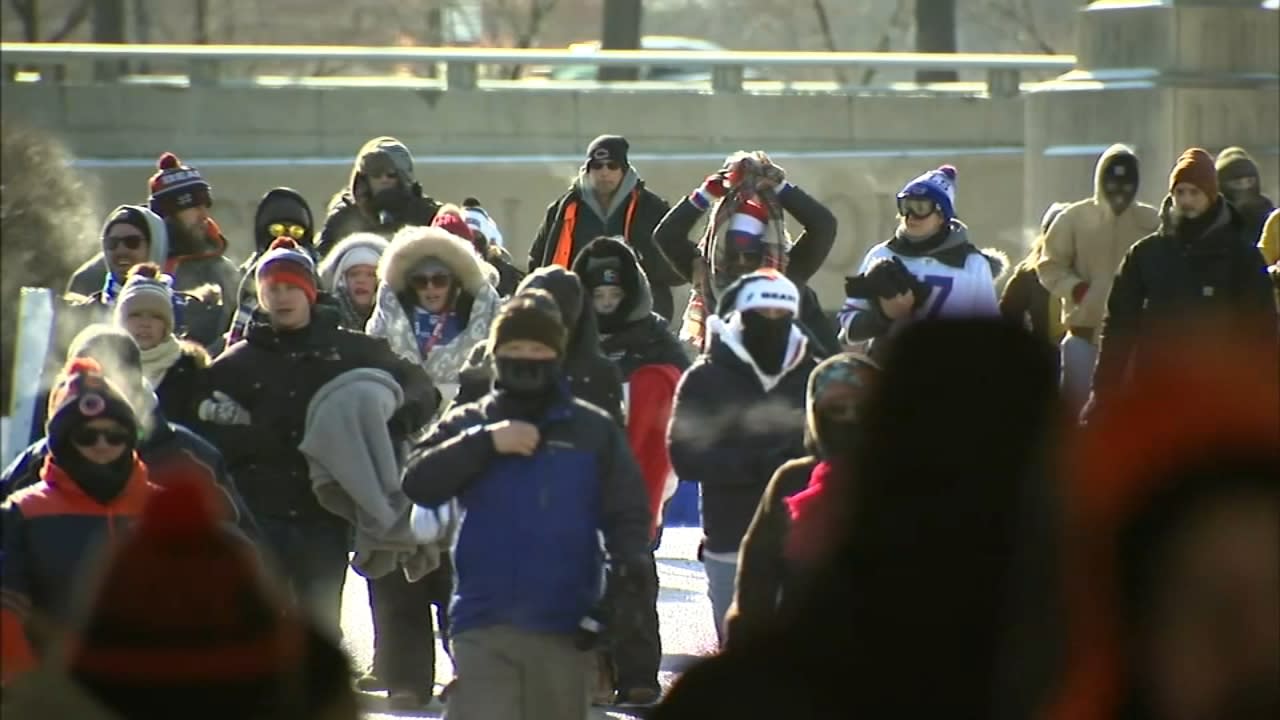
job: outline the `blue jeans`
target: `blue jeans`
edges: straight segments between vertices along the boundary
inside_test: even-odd
[[[1078,414],[1088,399],[1091,390],[1094,367],[1096,362],[1097,350],[1093,344],[1083,338],[1067,333],[1060,342],[1061,364],[1060,386],[1063,400],[1071,414]]]
[[[723,646],[724,621],[735,594],[737,563],[703,556],[704,569],[708,582],[708,594],[712,607],[713,617],[718,640]]]
[[[330,521],[259,516],[258,520],[268,555],[268,565],[283,582],[300,608],[309,613],[319,625],[335,639],[341,638],[341,599],[349,562],[349,528],[344,524]]]

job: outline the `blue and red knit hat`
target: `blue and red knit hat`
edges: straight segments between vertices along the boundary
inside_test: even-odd
[[[162,217],[168,217],[180,210],[193,207],[210,207],[212,203],[211,187],[197,169],[183,164],[179,158],[171,152],[165,152],[158,160],[156,173],[151,176],[148,186],[150,195],[149,208]]]
[[[924,197],[934,202],[945,220],[950,221],[956,218],[955,204],[956,194],[955,184],[957,175],[956,167],[949,165],[943,165],[937,169],[928,171],[910,181],[896,196],[899,201],[913,197]]]
[[[282,236],[275,240],[257,263],[255,270],[255,277],[260,289],[271,283],[280,282],[295,286],[303,290],[312,305],[317,301],[317,280],[315,263],[311,256],[291,238]]]

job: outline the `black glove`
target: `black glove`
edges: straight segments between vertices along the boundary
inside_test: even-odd
[[[845,287],[847,297],[869,300],[880,298],[890,298],[912,290],[916,279],[897,256],[882,258],[871,265],[864,273],[846,278]]]

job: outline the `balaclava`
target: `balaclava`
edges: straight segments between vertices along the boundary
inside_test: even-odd
[[[139,440],[139,428],[136,414],[123,393],[104,377],[101,364],[90,358],[75,358],[66,367],[63,374],[65,379],[50,393],[46,434],[50,457],[62,469],[89,495],[104,505],[120,494],[133,471],[135,449]],[[80,452],[73,439],[91,420],[107,417],[123,426],[125,450],[115,461],[105,465],[91,462]]]
[[[767,375],[778,375],[783,367],[791,341],[795,318],[799,311],[799,292],[795,285],[783,274],[771,269],[761,269],[743,276],[726,291],[726,302],[731,298],[740,323],[742,344],[761,372]],[[787,314],[777,318],[767,317],[759,311],[767,309],[783,310]]]
[[[1247,151],[1239,147],[1230,147],[1219,153],[1215,162],[1219,188],[1230,203],[1238,208],[1247,208],[1262,201],[1260,176],[1257,164]]]
[[[491,327],[489,339],[489,350],[493,358],[495,373],[494,387],[508,395],[518,415],[528,418],[540,416],[557,394],[567,336],[567,332],[560,318],[560,313],[550,293],[539,289],[527,289],[517,293],[501,307]],[[549,347],[556,352],[556,357],[547,360],[503,357],[496,353],[504,344],[516,340],[530,340]]]
[[[1119,215],[1129,208],[1135,200],[1139,186],[1139,163],[1136,155],[1129,153],[1119,153],[1109,157],[1104,161],[1101,174],[1102,192],[1107,204],[1115,215]]]
[[[267,192],[259,202],[255,215],[255,247],[259,253],[264,253],[278,236],[288,236],[309,252],[313,253],[314,220],[308,203],[297,191],[287,187],[277,187]],[[278,224],[303,228],[302,234],[296,236],[288,233],[286,228],[275,228],[281,232],[272,232],[272,224]]]

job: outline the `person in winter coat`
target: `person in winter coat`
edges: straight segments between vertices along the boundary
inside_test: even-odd
[[[1219,186],[1224,197],[1240,214],[1245,240],[1256,244],[1270,213],[1277,208],[1271,199],[1262,194],[1259,171],[1256,163],[1249,153],[1240,147],[1228,147],[1218,154],[1215,164]]]
[[[797,286],[775,269],[761,269],[742,276],[722,294],[717,314],[708,320],[709,348],[680,379],[668,439],[671,462],[680,479],[700,483],[705,538],[699,552],[707,577],[717,635],[723,643],[723,622],[733,597],[741,541],[771,477],[783,463],[806,455],[803,443],[806,381],[815,364],[805,334],[794,324],[800,301]]]
[[[408,227],[398,232],[381,259],[378,273],[380,280],[376,305],[366,329],[371,336],[385,338],[397,355],[423,367],[448,403],[456,393],[463,364],[475,348],[483,346],[500,301],[496,289],[484,272],[483,264],[466,241],[441,227]]]
[[[503,236],[497,224],[477,199],[473,197],[467,197],[462,204],[464,219],[473,232],[473,242],[479,255],[498,270],[499,276],[497,287],[500,296],[504,298],[511,296],[525,274],[517,268],[511,255],[505,247]]]
[[[457,585],[450,608],[456,683],[448,698],[448,715],[456,720],[530,720],[586,717],[588,710],[588,667],[596,641],[586,619],[601,616],[603,560],[599,535],[603,533],[611,593],[628,594],[627,584],[655,573],[648,543],[649,515],[641,478],[620,426],[598,408],[573,397],[561,368],[569,335],[554,301],[544,290],[524,290],[503,305],[487,340],[497,370],[493,388],[477,401],[454,406],[413,448],[404,475],[404,492],[418,504],[433,507],[457,497],[463,511],[454,551]]]
[[[342,373],[357,368],[376,368],[390,373],[401,386],[405,400],[391,422],[393,438],[404,438],[422,427],[438,405],[438,395],[421,367],[397,357],[383,340],[339,328],[337,312],[316,307],[315,268],[310,256],[288,238],[277,240],[256,267],[260,301],[270,321],[251,323],[244,339],[220,355],[209,368],[210,398],[201,404],[200,415],[225,457],[262,529],[266,545],[295,596],[335,638],[340,635],[339,614],[342,586],[346,574],[350,526],[322,508],[312,491],[307,460],[298,450],[310,401],[318,389]]]
[[[287,187],[277,187],[267,192],[260,201],[255,212],[254,225],[254,253],[239,266],[241,277],[236,296],[237,307],[224,346],[230,346],[241,338],[244,330],[258,306],[254,267],[259,258],[266,253],[272,242],[279,237],[290,237],[315,259],[316,255],[313,243],[314,223],[309,205],[297,191]]]
[[[49,453],[40,471],[40,481],[9,496],[0,509],[3,520],[3,562],[0,566],[0,666],[6,686],[19,674],[31,670],[61,627],[68,624],[80,584],[103,543],[113,543],[141,510],[143,502],[157,488],[147,480],[147,470],[135,452],[139,436],[138,418],[123,393],[103,377],[102,368],[90,359],[76,359],[65,369],[66,380],[51,395],[47,432]]]
[[[159,158],[157,171],[150,179],[148,209],[164,221],[164,255],[159,254],[160,236],[149,216],[140,221],[135,212],[124,210],[123,215],[132,216],[128,223],[145,234],[150,244],[147,258],[162,264],[163,271],[174,278],[174,291],[187,292],[212,285],[217,287],[217,298],[209,298],[208,304],[216,308],[216,312],[210,312],[207,322],[189,322],[188,334],[192,340],[207,346],[214,343],[230,321],[233,310],[231,304],[241,278],[235,265],[225,256],[227,241],[208,213],[212,203],[211,187],[196,168],[183,165],[175,154],[167,152]],[[81,267],[73,277],[69,290],[86,296],[101,287],[108,270],[105,253]],[[124,258],[113,252],[114,271],[122,282],[125,267],[119,267],[124,262],[140,262],[138,257]],[[118,221],[122,208],[112,215],[104,234]],[[122,244],[129,245],[128,236],[120,235]]]
[[[602,354],[599,332],[592,303],[585,300],[583,287],[577,274],[557,266],[537,269],[524,278],[517,290],[517,295],[528,289],[540,289],[550,293],[560,309],[563,323],[569,330],[566,350],[560,366],[575,397],[602,409],[617,421],[620,427],[625,427],[622,378],[617,365]],[[476,401],[486,393],[492,384],[494,376],[493,358],[488,347],[484,345],[475,347],[460,373],[460,388],[454,403],[459,404]]]
[[[772,477],[741,543],[734,598],[725,620],[725,644],[732,649],[766,633],[784,613],[783,608],[793,605],[804,593],[807,579],[831,555],[830,539],[837,534],[841,497],[833,487],[847,478],[856,454],[856,427],[863,405],[881,370],[865,355],[845,353],[822,360],[807,379],[805,443],[811,454],[782,464]]]
[[[1008,322],[987,319],[926,321],[907,327],[893,345],[855,424],[853,465],[828,488],[838,512],[835,535],[822,544],[837,551],[818,566],[773,627],[685,670],[651,718],[655,720],[883,717],[1036,718],[1056,683],[1062,632],[1057,489],[1051,469],[1056,447],[1056,379],[1052,372],[1051,350]],[[963,409],[964,419],[923,437],[922,428],[937,428],[940,408]],[[1072,718],[1107,717],[1081,712]],[[965,381],[990,376],[1000,382]]]
[[[629,159],[629,142],[619,135],[600,135],[589,144],[584,164],[567,192],[548,206],[544,221],[533,241],[529,257],[528,270],[555,265],[568,270],[587,242],[599,236],[621,236],[634,250],[652,283],[655,311],[669,321],[674,311],[671,289],[687,282],[669,262],[655,243],[654,230],[669,209],[668,203],[647,188]]]
[[[1061,321],[1061,299],[1051,295],[1039,280],[1036,267],[1043,255],[1045,238],[1051,225],[1068,205],[1064,203],[1053,203],[1045,212],[1041,220],[1039,232],[1027,254],[1014,269],[1000,296],[998,305],[1000,312],[1006,319],[1027,329],[1034,336],[1055,347],[1059,345],[1063,332]]]
[[[143,374],[154,389],[161,410],[167,419],[188,427],[198,426],[197,405],[204,397],[205,375],[211,360],[204,348],[194,342],[178,339],[174,334],[173,292],[154,263],[144,263],[133,268],[128,275],[113,313],[113,324],[129,333],[140,348]]]
[[[1162,204],[1160,229],[1137,242],[1124,256],[1106,301],[1106,313],[1100,330],[1098,357],[1089,405],[1102,402],[1128,380],[1140,375],[1158,350],[1147,346],[1142,336],[1164,325],[1185,323],[1201,315],[1218,314],[1221,321],[1256,336],[1276,341],[1277,313],[1272,287],[1264,262],[1254,242],[1246,242],[1238,212],[1219,194],[1212,156],[1202,149],[1193,148],[1183,152],[1169,176],[1168,194]],[[1085,417],[1095,408],[1085,407]]]
[[[132,205],[121,205],[108,214],[101,230],[102,254],[85,263],[70,277],[66,292],[88,297],[102,292],[105,305],[113,306],[129,269],[139,263],[150,261],[161,265],[167,261],[169,253],[167,232],[164,221],[147,207]]]
[[[150,481],[163,487],[178,479],[199,478],[215,489],[221,499],[224,519],[236,525],[245,536],[256,542],[260,540],[260,532],[225,464],[221,453],[205,439],[188,428],[168,421],[149,382],[145,379],[141,352],[134,340],[122,328],[98,323],[84,328],[72,342],[64,363],[69,364],[80,358],[90,358],[101,366],[106,377],[125,393],[139,420],[140,436],[137,446],[138,455],[147,466]],[[48,439],[42,435],[15,458],[0,476],[0,499],[40,481],[39,470],[49,453]],[[42,431],[48,419],[43,410],[38,419]],[[63,382],[65,375],[60,371],[54,382],[54,388]],[[46,396],[43,406],[50,403]]]
[[[359,150],[352,168],[347,188],[336,194],[330,204],[328,214],[315,244],[319,258],[324,259],[342,239],[356,232],[372,232],[388,239],[406,225],[430,226],[440,204],[425,193],[415,176],[413,156],[405,145],[394,137],[382,136],[369,140]]]
[[[1280,423],[1280,375],[1276,373],[1275,339],[1236,335],[1191,323],[1160,339],[1163,348],[1112,402],[1101,407],[1065,454],[1071,473],[1065,486],[1067,646],[1056,698],[1035,716],[1056,720],[1083,718],[1181,719],[1186,718],[1271,718],[1280,713],[1280,478],[1280,446],[1275,439]]]
[[[1096,358],[1097,331],[1102,321],[1106,300],[1121,259],[1133,244],[1156,229],[1159,224],[1156,208],[1136,201],[1139,184],[1139,160],[1131,148],[1117,143],[1103,152],[1095,166],[1093,196],[1070,204],[1049,229],[1036,270],[1043,287],[1062,302],[1067,333],[1061,341],[1061,385],[1070,409],[1078,410],[1086,400]]]
[[[666,215],[654,233],[655,242],[694,286],[679,334],[701,352],[705,338],[704,318],[716,308],[718,295],[742,275],[763,266],[781,269],[801,290],[800,326],[810,338],[812,352],[821,357],[837,352],[839,344],[815,292],[806,284],[830,253],[837,231],[837,220],[830,210],[786,178],[785,171],[760,150],[753,153],[739,152],[727,157],[723,168],[710,176]],[[689,233],[708,210],[712,216],[698,244],[689,243]],[[793,241],[784,225],[784,211],[794,217],[805,230]]]
[[[574,264],[574,272],[580,276],[591,297],[605,355],[618,365],[624,379],[628,442],[644,476],[651,518],[651,538],[656,539],[664,505],[677,488],[666,446],[666,434],[678,379],[690,364],[684,347],[671,332],[666,321],[654,311],[647,277],[630,247],[620,238],[600,237],[585,246]],[[612,662],[616,675],[614,688],[620,705],[646,705],[655,702],[662,692],[658,680],[661,652],[657,607],[657,583],[653,584],[642,597],[626,598],[638,606],[639,625],[620,629],[615,635]]]
[[[994,317],[999,315],[994,282],[1007,265],[1007,259],[995,249],[980,250],[969,241],[967,226],[959,220],[955,206],[956,169],[948,164],[912,179],[898,194],[899,223],[893,238],[872,248],[863,259],[857,275],[846,279],[846,298],[838,317],[845,340],[850,343],[869,342],[872,358],[884,357],[883,339],[890,338],[908,324],[927,318],[950,317]]]
[[[362,333],[374,311],[379,283],[377,269],[381,258],[389,245],[388,241],[377,234],[364,232],[351,234],[338,243],[319,265],[319,286],[321,291],[330,294],[336,301],[340,311],[340,327]]]

